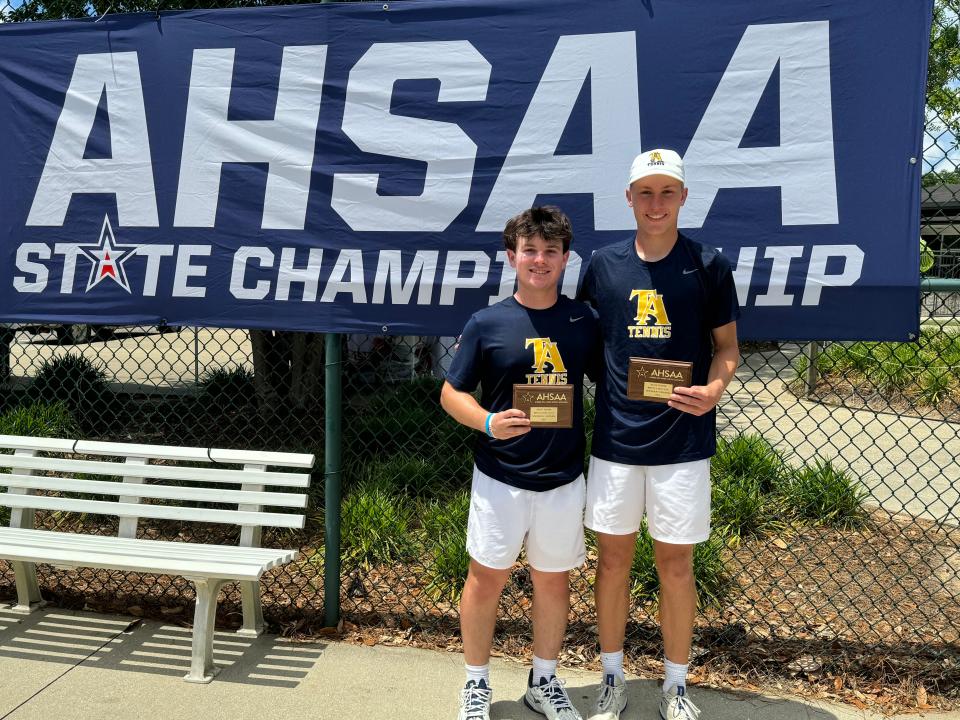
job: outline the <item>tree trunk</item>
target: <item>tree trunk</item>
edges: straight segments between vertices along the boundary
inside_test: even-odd
[[[254,383],[260,415],[267,416],[276,413],[282,405],[299,408],[310,407],[318,398],[323,365],[324,334],[314,333],[256,330],[250,330],[250,336],[254,367]]]

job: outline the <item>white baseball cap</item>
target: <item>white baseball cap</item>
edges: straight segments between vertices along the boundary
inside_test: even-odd
[[[643,152],[634,159],[631,165],[628,186],[637,180],[651,175],[665,175],[676,179],[684,184],[684,172],[682,158],[675,151],[661,148]]]

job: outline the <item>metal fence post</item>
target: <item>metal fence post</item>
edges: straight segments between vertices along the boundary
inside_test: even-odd
[[[820,343],[817,341],[813,341],[808,344],[807,351],[808,363],[806,384],[807,398],[812,397],[816,389],[818,378],[818,358],[820,351]]]
[[[329,332],[325,338],[325,448],[324,452],[325,468],[325,544],[324,595],[325,625],[332,628],[338,624],[340,616],[340,543],[342,415],[341,390],[342,371],[341,356],[341,335]]]

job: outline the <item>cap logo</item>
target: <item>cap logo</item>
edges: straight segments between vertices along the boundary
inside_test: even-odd
[[[650,153],[650,159],[647,166],[661,165],[665,164],[663,160],[660,152],[654,151]]]

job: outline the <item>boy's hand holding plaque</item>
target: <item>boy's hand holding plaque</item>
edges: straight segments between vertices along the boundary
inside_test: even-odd
[[[673,361],[660,359],[631,357],[629,361],[627,391],[627,397],[631,400],[642,400],[652,402],[667,403],[675,386],[689,387],[692,383],[692,363],[684,361]]]
[[[542,385],[513,384],[513,407],[524,412],[529,420],[531,428],[573,428],[574,389],[572,384]]]

